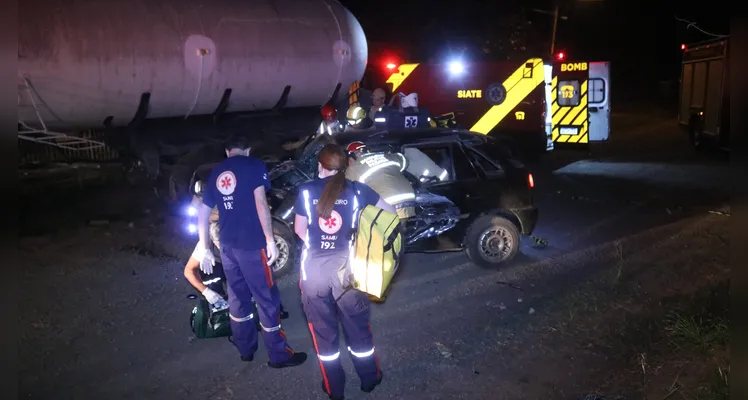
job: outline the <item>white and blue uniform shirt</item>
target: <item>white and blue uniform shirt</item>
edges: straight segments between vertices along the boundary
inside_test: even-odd
[[[318,216],[316,207],[325,186],[332,177],[311,181],[301,185],[294,209],[297,215],[307,216],[308,224],[305,242],[305,252],[322,255],[326,255],[341,252],[347,253],[350,247],[352,236],[356,227],[355,223],[359,212],[368,205],[376,205],[380,197],[372,188],[365,184],[346,180],[346,185],[336,201],[330,217],[326,219]]]

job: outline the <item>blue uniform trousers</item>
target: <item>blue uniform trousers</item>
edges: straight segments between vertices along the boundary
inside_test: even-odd
[[[242,356],[252,356],[258,348],[257,328],[253,319],[259,317],[263,335],[263,341],[268,352],[269,361],[273,363],[280,363],[289,360],[294,353],[286,341],[286,335],[281,327],[280,318],[280,300],[278,288],[274,283],[271,269],[267,264],[267,260],[264,249],[251,251],[235,249],[222,245],[221,251],[224,273],[228,283],[228,297],[233,341]],[[254,315],[252,301],[253,297],[257,306],[258,316]]]
[[[345,376],[340,357],[338,320],[342,323],[343,333],[355,368],[363,385],[370,385],[380,379],[381,375],[377,356],[374,352],[373,337],[370,322],[370,304],[366,294],[355,289],[343,290],[336,272],[344,261],[347,254],[328,256],[303,254],[302,259],[304,271],[300,285],[302,293],[302,303],[319,361],[325,390],[334,396],[342,397],[344,393]]]

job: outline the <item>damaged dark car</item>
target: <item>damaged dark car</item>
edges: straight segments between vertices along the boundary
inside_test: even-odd
[[[406,171],[401,171],[412,183],[416,198],[408,205],[414,208],[414,217],[405,219],[405,252],[437,252],[465,250],[473,263],[486,268],[496,267],[511,260],[519,251],[521,235],[531,235],[539,215],[532,198],[533,179],[523,164],[511,156],[509,151],[492,138],[465,130],[425,128],[394,131],[354,131],[339,133],[333,136],[320,135],[307,143],[296,160],[288,160],[268,167],[272,188],[268,194],[268,200],[274,215],[274,230],[280,254],[278,261],[272,267],[276,277],[292,271],[297,263],[301,243],[293,232],[294,207],[299,185],[317,177],[317,155],[325,144],[333,140],[344,147],[355,141],[364,142],[371,153],[396,153],[407,156],[415,152],[426,156],[444,172],[441,179],[424,179]],[[204,165],[195,172],[191,186],[198,190],[202,179],[209,173],[213,165]]]

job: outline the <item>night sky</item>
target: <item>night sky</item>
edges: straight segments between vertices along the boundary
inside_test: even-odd
[[[702,3],[684,4],[688,2],[645,0],[605,0],[593,3],[567,0],[561,2],[562,13],[569,19],[559,21],[556,43],[557,51],[564,50],[571,59],[594,61],[610,61],[617,75],[650,82],[677,79],[680,71],[680,44],[706,40],[711,38],[676,20],[675,16],[695,22],[701,29],[718,34],[729,34],[729,15],[726,7],[717,7],[724,2],[709,2],[711,11],[705,10]],[[460,0],[456,6],[438,6],[439,2],[422,0],[380,0],[376,1],[342,0],[343,4],[351,10],[361,22],[370,44],[370,54],[382,46],[403,47],[421,62],[438,54],[437,59],[456,43],[467,42],[472,38],[492,35],[492,20],[502,15],[524,12],[525,18],[531,21],[532,32],[542,40],[550,42],[552,27],[552,16],[531,11],[537,9],[552,10],[553,0],[499,1]],[[542,46],[548,54],[550,46]]]

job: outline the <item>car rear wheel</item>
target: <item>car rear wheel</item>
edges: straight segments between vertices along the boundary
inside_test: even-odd
[[[493,268],[510,261],[516,256],[519,251],[520,245],[520,234],[515,224],[511,221],[503,217],[496,215],[488,215],[477,218],[469,227],[466,235],[465,244],[465,248],[468,256],[473,263],[483,268]]]
[[[273,221],[273,231],[278,252],[278,258],[271,266],[274,277],[281,277],[293,270],[296,263],[296,247],[294,235],[288,227],[277,221]]]

